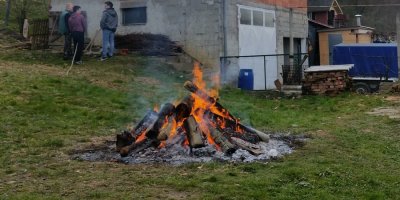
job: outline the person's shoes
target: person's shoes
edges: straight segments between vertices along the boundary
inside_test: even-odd
[[[112,58],[114,56],[112,55],[107,54],[108,59],[109,58]]]
[[[100,61],[104,61],[108,59],[107,57],[102,57],[98,60]]]
[[[84,63],[81,61],[76,61],[75,64],[78,65],[82,65]]]

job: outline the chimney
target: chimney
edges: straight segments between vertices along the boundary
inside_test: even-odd
[[[362,15],[358,14],[356,16],[355,14],[357,25],[357,26],[361,26],[361,19]]]

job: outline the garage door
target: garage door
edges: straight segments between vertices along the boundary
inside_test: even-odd
[[[242,56],[267,55],[272,54],[276,54],[276,38],[275,15],[275,11],[238,5],[239,13],[238,19],[239,27],[239,55]],[[274,80],[278,78],[277,61],[277,57],[265,57],[259,56],[257,57],[241,57],[239,61],[240,69],[252,69],[254,74],[254,90],[275,89]]]

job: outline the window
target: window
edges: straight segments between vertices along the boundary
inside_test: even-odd
[[[146,24],[147,22],[147,8],[145,7],[135,7],[133,8],[123,8],[122,10],[123,20],[122,24],[125,25],[131,25]]]
[[[266,11],[265,16],[265,26],[268,27],[274,27],[275,25],[274,18],[274,14],[270,13],[267,13]]]
[[[260,11],[253,10],[253,25],[257,26],[261,26],[265,25],[263,23],[263,13],[264,12]]]
[[[251,10],[242,8],[240,10],[240,24],[249,25],[251,25]]]

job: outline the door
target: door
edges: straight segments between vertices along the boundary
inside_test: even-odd
[[[267,55],[276,54],[276,38],[275,15],[275,11],[238,5],[239,13],[238,19],[239,27],[239,55],[242,56]],[[263,56],[257,56],[255,57],[241,57],[239,60],[239,65],[240,69],[252,69],[254,76],[254,90],[258,90],[275,89],[274,81],[278,78],[277,60],[277,56],[269,56],[264,58]]]
[[[336,45],[342,43],[343,39],[342,41],[342,35],[340,34],[328,34],[329,50],[329,64],[333,64],[333,49],[334,45]]]

